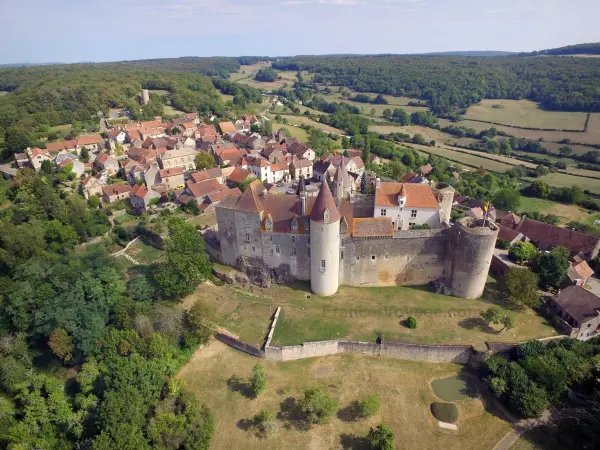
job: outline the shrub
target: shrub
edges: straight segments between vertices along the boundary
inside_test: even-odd
[[[374,450],[395,450],[395,436],[392,430],[385,424],[381,424],[374,428],[371,428],[367,436],[367,440],[371,449]]]
[[[275,422],[273,414],[267,411],[262,410],[252,418],[252,426],[255,428],[259,435],[266,435],[273,431],[275,427]]]
[[[411,329],[415,329],[417,326],[417,319],[411,316],[406,320],[406,326]]]
[[[509,257],[520,264],[523,264],[533,260],[537,255],[538,252],[535,246],[529,242],[516,242],[510,249],[509,253]]]
[[[430,409],[433,416],[437,419],[443,422],[451,423],[455,423],[458,419],[458,409],[455,404],[451,403],[435,402],[430,405]]]
[[[264,368],[261,363],[256,363],[253,368],[253,372],[252,376],[249,381],[250,386],[253,393],[256,398],[262,392],[263,392],[266,386],[266,378]]]
[[[305,391],[305,396],[300,402],[301,409],[310,423],[319,424],[324,424],[328,423],[330,417],[336,412],[337,406],[337,400],[329,396],[327,393],[320,389],[314,388]]]
[[[358,413],[360,417],[367,417],[375,415],[379,410],[381,402],[380,397],[374,394],[370,394],[358,403]]]
[[[498,239],[496,243],[496,248],[501,249],[508,249],[510,246],[510,242],[507,240],[502,239]]]

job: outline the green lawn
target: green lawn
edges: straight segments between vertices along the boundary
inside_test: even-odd
[[[479,315],[491,306],[496,286],[494,280],[490,279],[484,300],[470,300],[436,294],[425,288],[396,287],[358,288],[342,286],[333,297],[320,297],[311,293],[307,283],[298,283],[291,287],[274,285],[267,289],[251,286],[226,285],[222,287],[201,286],[186,302],[201,301],[213,311],[219,325],[239,335],[241,339],[258,346],[262,345],[269,328],[271,317],[277,307],[281,306],[282,310],[273,338],[273,345],[295,345],[303,342],[342,338],[372,342],[380,335],[389,340],[419,343],[471,344],[481,346],[486,340],[519,341],[556,335],[555,331],[544,319],[529,309],[519,312],[505,310],[506,314],[515,318],[515,329],[500,332],[501,327],[488,327]],[[408,329],[403,323],[409,315],[417,319],[418,325],[416,329]]]
[[[563,445],[557,440],[561,437],[557,437],[554,432],[550,430],[545,426],[541,426],[533,429],[523,434],[511,448],[511,450],[566,450],[573,447]]]
[[[162,254],[162,251],[146,243],[140,238],[128,248],[127,253],[129,255],[136,260],[142,265],[149,265],[155,262],[157,262]]]
[[[370,428],[384,422],[395,432],[397,449],[490,450],[511,428],[481,397],[475,395],[457,402],[459,412],[458,431],[451,432],[439,428],[429,409],[430,402],[438,401],[430,386],[430,380],[463,374],[463,366],[452,364],[432,364],[352,354],[344,354],[286,362],[261,360],[267,377],[266,390],[257,398],[249,398],[243,395],[246,380],[258,359],[228,347],[216,340],[199,350],[177,376],[186,382],[187,387],[215,414],[215,430],[211,445],[212,450],[229,449],[263,450],[278,449],[296,450],[313,449],[366,448],[364,439]],[[295,412],[294,403],[302,397],[305,389],[321,387],[338,401],[338,413],[325,425],[307,425]],[[353,421],[346,412],[353,403],[369,394],[377,394],[381,400],[380,410],[372,417]],[[260,438],[247,426],[250,419],[261,410],[270,411],[275,417],[275,431],[267,438]],[[229,388],[228,382],[234,376],[242,378],[242,382]]]
[[[586,221],[592,217],[587,210],[576,205],[572,205],[564,204],[545,199],[534,198],[530,197],[522,197],[521,205],[518,209],[519,213],[528,212],[538,212],[542,214],[553,214],[559,217],[560,220],[559,225],[564,225],[572,221]]]
[[[290,132],[291,136],[305,143],[308,139],[308,134],[305,130],[301,128],[296,126],[277,123],[272,120],[272,126],[273,130],[278,130],[282,128],[286,128]]]

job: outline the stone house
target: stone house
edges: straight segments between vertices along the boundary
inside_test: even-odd
[[[175,167],[173,168],[160,170],[160,183],[165,185],[168,190],[174,190],[183,188],[185,184],[183,173],[183,170],[179,167]]]
[[[222,134],[227,135],[231,133],[234,133],[239,130],[236,127],[233,123],[229,121],[225,121],[218,124]]]
[[[227,184],[231,187],[237,187],[248,179],[253,178],[253,174],[249,170],[239,167],[235,167],[231,174],[227,178]]]
[[[198,182],[210,179],[217,179],[220,183],[224,183],[224,175],[221,167],[216,167],[209,169],[205,169],[201,171],[192,172],[189,177],[188,181],[194,182]]]
[[[90,175],[81,181],[81,185],[82,191],[85,198],[87,199],[91,196],[95,195],[102,196],[102,187],[105,186],[105,183],[101,182],[97,177]]]
[[[570,265],[567,271],[567,276],[570,281],[574,284],[578,286],[585,287],[588,280],[594,273],[594,272],[590,267],[585,260],[580,260],[578,261],[570,262]]]
[[[557,295],[548,300],[549,307],[554,311],[561,321],[562,328],[565,330],[569,337],[584,341],[597,336],[600,331],[600,298],[591,292],[579,286],[570,286],[563,290]]]
[[[104,147],[104,139],[99,135],[85,135],[77,137],[77,151],[80,152],[84,148],[92,152],[98,151]]]
[[[104,202],[112,203],[124,199],[129,198],[129,195],[132,188],[128,183],[117,183],[115,184],[106,185],[102,187],[102,198]]]
[[[195,157],[198,153],[195,148],[185,148],[185,147],[178,150],[170,150],[158,156],[157,160],[161,169],[167,169],[180,168],[184,171],[195,170]]]
[[[332,178],[336,171],[336,167],[332,163],[328,161],[318,160],[313,165],[313,175],[318,181],[323,182],[327,182]]]
[[[395,230],[408,230],[417,225],[428,225],[432,228],[440,228],[440,206],[432,190],[429,185],[391,182],[382,182],[378,179],[376,183],[376,188],[374,210],[374,217],[390,217]]]
[[[316,156],[315,152],[302,143],[297,141],[291,142],[293,143],[288,143],[287,148],[288,153],[293,155],[300,159],[306,159],[311,161],[315,160]]]
[[[109,130],[107,133],[109,141],[116,143],[118,143],[122,145],[126,143],[127,139],[127,133],[122,130],[118,129],[112,129],[114,130]]]
[[[160,198],[161,195],[153,190],[148,188],[143,185],[135,185],[130,192],[130,200],[132,207],[138,211],[145,211],[148,207],[151,200],[155,198]]]
[[[297,180],[302,176],[307,179],[311,178],[313,175],[313,165],[311,161],[303,159],[299,159],[294,156],[291,163],[289,167],[289,171],[292,179]]]
[[[74,159],[64,159],[57,165],[61,170],[72,164],[71,172],[74,173],[76,178],[80,178],[84,174],[86,170],[84,163],[83,163],[76,158]]]
[[[104,170],[114,171],[115,173],[119,171],[119,165],[116,159],[104,152],[100,152],[94,161],[94,165],[99,169]]]
[[[26,152],[27,152],[28,157],[32,167],[38,172],[41,168],[43,161],[47,160],[51,160],[51,155],[49,149],[32,148],[34,149],[28,148]]]

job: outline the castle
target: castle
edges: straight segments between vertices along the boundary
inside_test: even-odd
[[[279,278],[310,280],[312,292],[326,297],[335,294],[340,284],[356,286],[422,285],[434,281],[446,293],[465,298],[478,298],[483,292],[499,228],[493,222],[464,218],[451,225],[450,220],[454,189],[450,187],[434,191],[429,185],[376,181],[375,195],[356,195],[352,178],[342,163],[332,178],[332,191],[327,182],[323,182],[316,197],[307,195],[304,180],[300,180],[296,195],[269,195],[259,181],[252,182],[241,195],[224,197],[216,207],[222,262],[235,267],[264,267]]]

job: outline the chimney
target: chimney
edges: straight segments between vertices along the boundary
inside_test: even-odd
[[[379,189],[381,186],[381,180],[380,178],[376,178],[376,189]]]
[[[305,216],[306,214],[306,192],[304,191],[302,191],[299,196],[300,202],[301,212],[301,216]]]

